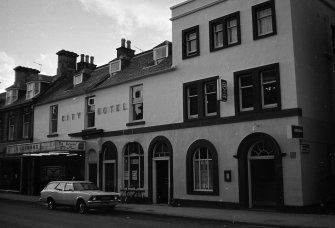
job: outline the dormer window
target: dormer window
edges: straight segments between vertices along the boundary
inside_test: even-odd
[[[168,57],[169,50],[168,49],[168,45],[164,45],[166,46],[163,46],[153,49],[153,57],[156,64],[160,63],[164,58]]]
[[[30,99],[34,97],[38,94],[40,93],[40,82],[32,82],[27,84],[27,88],[26,99]]]
[[[74,86],[75,86],[82,83],[83,77],[83,75],[81,74],[77,75],[75,75],[73,79],[73,82]]]
[[[6,103],[7,105],[11,104],[17,100],[18,98],[18,90],[10,90],[6,92]]]
[[[117,72],[121,70],[121,60],[118,60],[110,63],[110,67],[109,71],[110,69],[110,74],[112,75]]]

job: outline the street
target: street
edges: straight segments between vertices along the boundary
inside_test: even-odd
[[[264,226],[242,225],[234,224],[226,224],[221,222],[179,218],[173,217],[152,215],[121,212],[116,210],[111,212],[103,212],[91,211],[87,214],[83,215],[79,214],[72,208],[61,207],[53,211],[49,211],[41,203],[30,203],[4,200],[0,200],[0,226],[3,228],[41,228],[46,227],[50,228],[71,227],[75,228],[79,227],[83,228],[102,227],[123,227],[121,228],[134,227],[139,228],[158,227],[162,228],[167,227],[181,227],[185,228],[190,227],[194,228],[199,227],[203,227],[248,228],[246,227],[255,228],[267,228]]]

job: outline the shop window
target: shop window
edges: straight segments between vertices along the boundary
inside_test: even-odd
[[[183,59],[185,59],[193,57],[200,55],[199,34],[199,26],[194,26],[194,27],[187,29],[183,30],[182,33],[182,43]]]
[[[187,153],[187,190],[188,194],[201,194],[218,195],[219,191],[218,166],[218,162],[217,153],[215,148],[209,141],[205,140],[198,140],[191,145]]]
[[[275,5],[274,0],[270,0],[270,1],[259,4],[252,7],[253,30],[253,34],[254,40],[274,35],[277,33],[276,28],[276,24]]]
[[[214,20],[209,22],[210,34],[210,50],[213,51],[219,50],[223,48],[225,48],[236,45],[241,43],[240,22],[240,16],[239,11],[235,13],[231,14]]]
[[[183,86],[184,88],[184,119],[187,120],[196,119],[200,119],[219,116],[219,110],[220,104],[217,100],[217,81],[218,77],[212,77],[212,78],[185,83]]]
[[[6,92],[6,105],[12,104],[14,102],[18,99],[18,90],[10,90]]]
[[[138,86],[131,87],[131,121],[135,121],[142,120],[143,118],[143,85],[136,85]]]
[[[15,126],[15,117],[11,117],[9,118],[8,131],[8,140],[14,140]]]
[[[143,150],[140,144],[136,143],[131,143],[127,144],[126,149],[124,153],[124,171],[123,175],[124,179],[124,188],[143,188],[144,186],[144,161]]]
[[[87,120],[86,124],[87,128],[90,128],[95,126],[95,98],[93,97],[88,97],[86,100],[87,106],[86,104],[87,108],[86,106],[87,114]]]
[[[58,129],[58,105],[54,105],[50,107],[50,134],[52,134],[57,133]]]
[[[256,112],[274,109],[281,109],[280,81],[279,83],[279,64],[272,64],[265,66],[256,68],[238,72],[234,73],[235,77],[235,98],[236,113],[251,112]]]
[[[30,126],[31,119],[31,115],[29,113],[25,113],[23,116],[23,133],[22,137],[25,138],[29,138]]]
[[[33,83],[28,83],[27,86],[26,99],[30,99],[34,97],[40,93],[40,82],[31,82]]]

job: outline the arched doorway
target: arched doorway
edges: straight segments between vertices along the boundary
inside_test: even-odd
[[[276,141],[269,135],[262,133],[255,133],[246,137],[241,143],[238,150],[239,187],[240,203],[242,207],[253,208],[260,208],[276,207],[280,210],[283,205],[283,188],[282,165],[282,155],[279,147]]]
[[[116,147],[113,143],[109,142],[107,142],[102,145],[103,151],[103,190],[107,192],[116,192],[117,190],[117,151]]]
[[[156,136],[152,141],[149,146],[148,162],[149,180],[148,187],[149,191],[149,198],[151,198],[154,203],[164,203],[168,204],[173,197],[173,159],[172,146],[170,142],[166,137],[162,136]]]
[[[144,154],[142,146],[139,143],[135,142],[131,142],[126,145],[125,148],[123,160],[123,171],[124,169],[123,176],[124,183],[123,187],[125,188],[142,189],[144,188]]]

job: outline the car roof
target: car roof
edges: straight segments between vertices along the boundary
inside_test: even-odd
[[[52,181],[49,183],[92,183],[94,182],[86,181]]]

